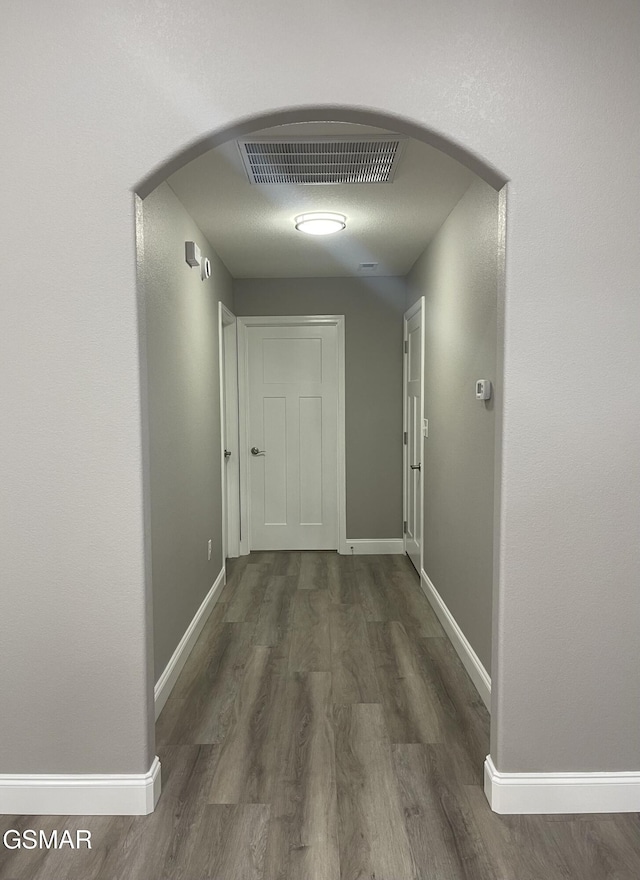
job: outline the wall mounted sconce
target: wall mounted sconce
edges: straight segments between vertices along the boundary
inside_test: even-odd
[[[205,280],[211,277],[211,264],[209,258],[202,257],[201,250],[194,241],[185,241],[185,259],[188,265],[192,268],[200,266],[201,270],[201,280]]]
[[[185,258],[187,263],[191,268],[195,268],[196,266],[200,266],[201,260],[201,253],[200,249],[194,241],[185,241]]]

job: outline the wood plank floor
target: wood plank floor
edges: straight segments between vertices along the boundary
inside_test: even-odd
[[[156,812],[147,817],[0,817],[0,829],[89,829],[92,833],[92,851],[8,851],[0,845],[0,880],[562,880],[638,880],[640,876],[640,818],[637,814],[572,816],[498,816],[490,811],[482,790],[482,766],[489,749],[489,720],[486,710],[419,587],[418,578],[406,557],[380,556],[343,557],[331,552],[262,552],[229,562],[227,583],[157,723],[157,751],[162,763],[163,791]]]

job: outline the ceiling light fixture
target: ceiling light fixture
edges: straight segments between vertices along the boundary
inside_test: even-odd
[[[346,216],[338,213],[316,212],[298,215],[295,219],[295,228],[300,231],[313,235],[328,235],[340,231],[346,227]]]

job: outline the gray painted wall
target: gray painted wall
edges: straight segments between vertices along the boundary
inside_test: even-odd
[[[407,277],[408,289],[407,307],[425,294],[425,415],[429,420],[429,437],[424,443],[424,569],[488,671],[491,665],[494,505],[495,397],[485,403],[475,400],[475,379],[488,378],[500,393],[496,377],[497,313],[498,193],[480,179],[471,185]]]
[[[2,188],[0,287],[0,406],[0,504],[2,772],[147,772],[151,758],[152,707],[148,687],[143,462],[133,189],[153,171],[198,144],[283,121],[347,118],[424,136],[509,181],[506,281],[503,451],[499,490],[501,545],[494,622],[492,755],[500,771],[640,770],[640,667],[636,642],[640,612],[640,435],[639,278],[640,178],[636,170],[640,127],[640,5],[634,0],[470,4],[461,0],[414,0],[377,6],[375,15],[362,16],[363,4],[328,3],[319,17],[315,4],[273,1],[265,18],[258,2],[113,2],[41,4],[4,3],[0,43],[0,118],[10,121],[0,137]],[[209,40],[198,39],[185,24],[185,16],[206,26]]]
[[[222,568],[218,319],[219,300],[233,308],[231,276],[168,185],[164,183],[143,201],[144,245],[144,284],[146,307],[148,386],[149,460],[155,680],[160,676],[197,610]],[[186,240],[194,240],[212,263],[211,278],[202,282],[199,269],[187,266],[184,250]],[[207,540],[212,539],[212,559],[207,559]]]
[[[402,536],[402,316],[405,309],[406,288],[403,278],[342,278],[235,279],[233,284],[236,315],[345,314],[346,478],[347,538],[394,538]]]

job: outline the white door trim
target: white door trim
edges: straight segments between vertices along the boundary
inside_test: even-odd
[[[421,357],[420,366],[421,376],[420,409],[420,423],[422,427],[425,415],[425,405],[424,382],[426,333],[425,326],[425,297],[421,296],[405,313],[403,319],[403,349],[408,341],[408,323],[418,312],[422,312],[421,331]],[[422,438],[421,468],[419,477],[421,506],[420,527],[420,572],[424,570],[424,475],[425,471],[424,438]],[[403,516],[406,520],[408,516],[408,477],[407,444],[403,444]],[[407,394],[407,380],[408,376],[407,367],[407,353],[403,350],[403,431],[408,431]],[[403,528],[403,548],[406,555],[406,535]]]
[[[247,327],[252,326],[337,326],[338,373],[337,454],[338,544],[337,550],[341,553],[346,545],[346,470],[345,447],[345,319],[343,315],[304,315],[300,316],[237,316],[238,340],[238,365],[240,464],[240,505],[241,527],[240,554],[245,555],[251,551],[250,524],[251,520],[249,479],[250,475],[249,459],[248,420],[249,395],[248,390],[248,348]]]
[[[225,346],[224,341],[225,327],[237,324],[236,316],[221,302],[219,302],[218,321],[220,396],[221,456],[222,535],[223,568],[227,557],[233,558],[239,556],[241,551],[239,538],[240,528],[240,521],[239,498],[228,498],[227,487],[227,467],[225,463],[224,453],[227,434],[226,415],[227,403],[238,410],[238,390],[236,381],[228,381],[227,372],[225,368]],[[229,522],[232,518],[237,527],[233,529],[229,529]],[[239,455],[239,448],[234,453]]]

